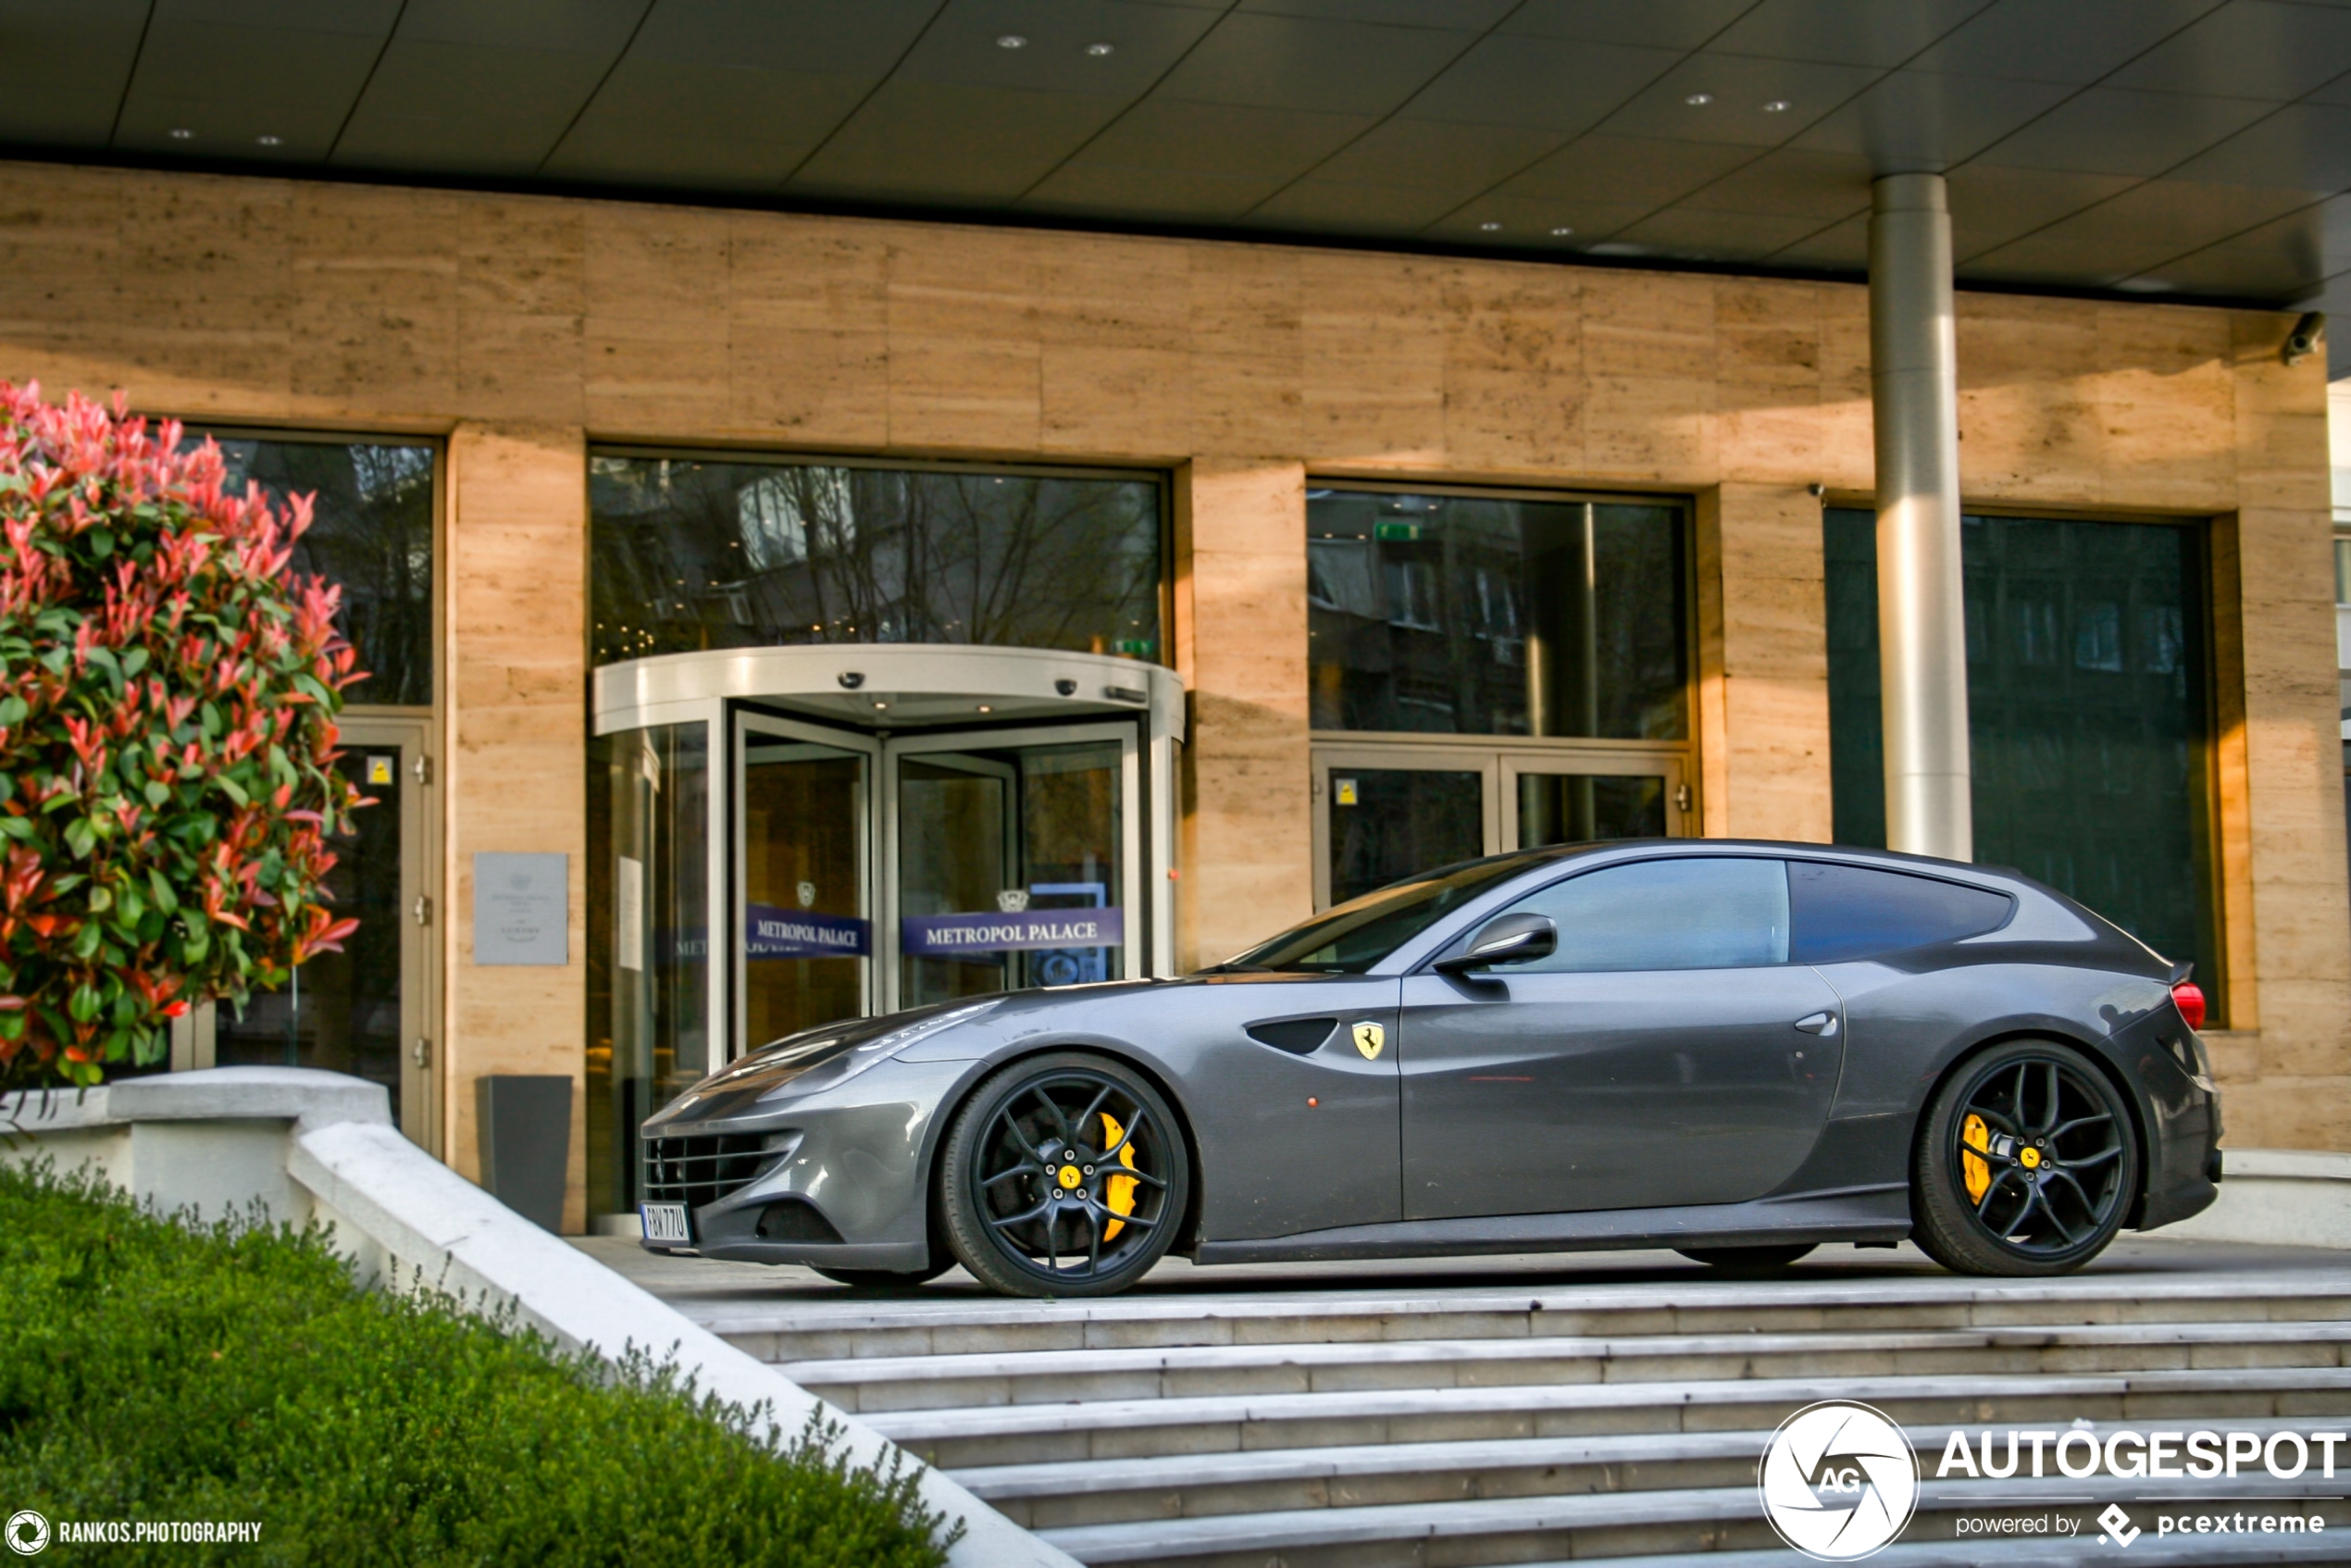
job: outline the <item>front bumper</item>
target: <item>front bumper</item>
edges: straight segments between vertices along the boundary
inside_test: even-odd
[[[639,1153],[649,1201],[676,1197],[690,1202],[691,1243],[641,1243],[653,1252],[690,1251],[718,1260],[910,1272],[926,1267],[929,1258],[928,1176],[940,1111],[981,1064],[973,1061],[914,1062],[895,1059],[880,1063],[837,1089],[747,1106],[737,1101],[654,1116],[640,1130]],[[728,1139],[744,1158],[690,1190],[656,1181],[645,1160],[648,1140]]]

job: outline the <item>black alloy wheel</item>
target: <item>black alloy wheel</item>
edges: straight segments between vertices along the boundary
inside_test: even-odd
[[[1914,1159],[1915,1240],[1937,1262],[1957,1272],[1987,1275],[2046,1275],[2070,1271],[2091,1260],[2113,1239],[2137,1194],[2139,1156],[2132,1118],[2114,1083],[2077,1048],[2048,1040],[2019,1040],[1995,1047],[1949,1079],[1930,1108]]]
[[[982,1083],[958,1114],[941,1151],[939,1201],[949,1247],[969,1272],[1000,1293],[1037,1297],[1108,1295],[1131,1286],[1170,1249],[1188,1201],[1188,1171],[1184,1141],[1172,1112],[1152,1086],[1121,1063],[1088,1053],[1061,1052],[1014,1064]]]

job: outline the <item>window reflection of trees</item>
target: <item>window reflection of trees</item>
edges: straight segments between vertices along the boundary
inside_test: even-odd
[[[342,590],[339,622],[368,678],[350,690],[354,703],[367,705],[429,705],[432,696],[432,492],[435,450],[426,445],[231,438],[219,440],[231,487],[255,482],[277,502],[303,492],[314,494],[313,525],[295,547],[291,569],[322,577]]]
[[[952,642],[1045,647],[1153,656],[1158,653],[1159,516],[1157,489],[1150,480],[962,473],[602,456],[591,463],[596,655],[599,662],[704,648],[839,641]]]

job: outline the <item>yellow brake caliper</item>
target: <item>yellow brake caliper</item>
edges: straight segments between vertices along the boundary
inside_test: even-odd
[[[1105,1184],[1104,1202],[1115,1213],[1123,1216],[1132,1213],[1136,1189],[1139,1184],[1134,1177],[1112,1175]],[[1121,1124],[1109,1114],[1102,1112],[1104,1148],[1118,1147],[1126,1136]],[[1120,1164],[1129,1170],[1135,1169],[1134,1151],[1130,1144],[1119,1150]],[[1112,1220],[1105,1228],[1102,1238],[1106,1241],[1114,1239],[1124,1227],[1122,1220]]]
[[[1990,1184],[1991,1175],[1988,1163],[1975,1153],[1962,1153],[1962,1170],[1964,1184],[1971,1199],[1981,1202]],[[1963,1120],[1961,1139],[1963,1144],[1972,1150],[1985,1151],[1989,1148],[1988,1127],[1981,1116],[1972,1114]]]

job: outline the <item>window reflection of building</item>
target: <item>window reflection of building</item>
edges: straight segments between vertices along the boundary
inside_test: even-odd
[[[600,662],[707,648],[852,641],[964,642],[1067,649],[1154,658],[1160,653],[1161,498],[1157,481],[1139,476],[994,473],[598,454],[591,461],[595,658]]]

